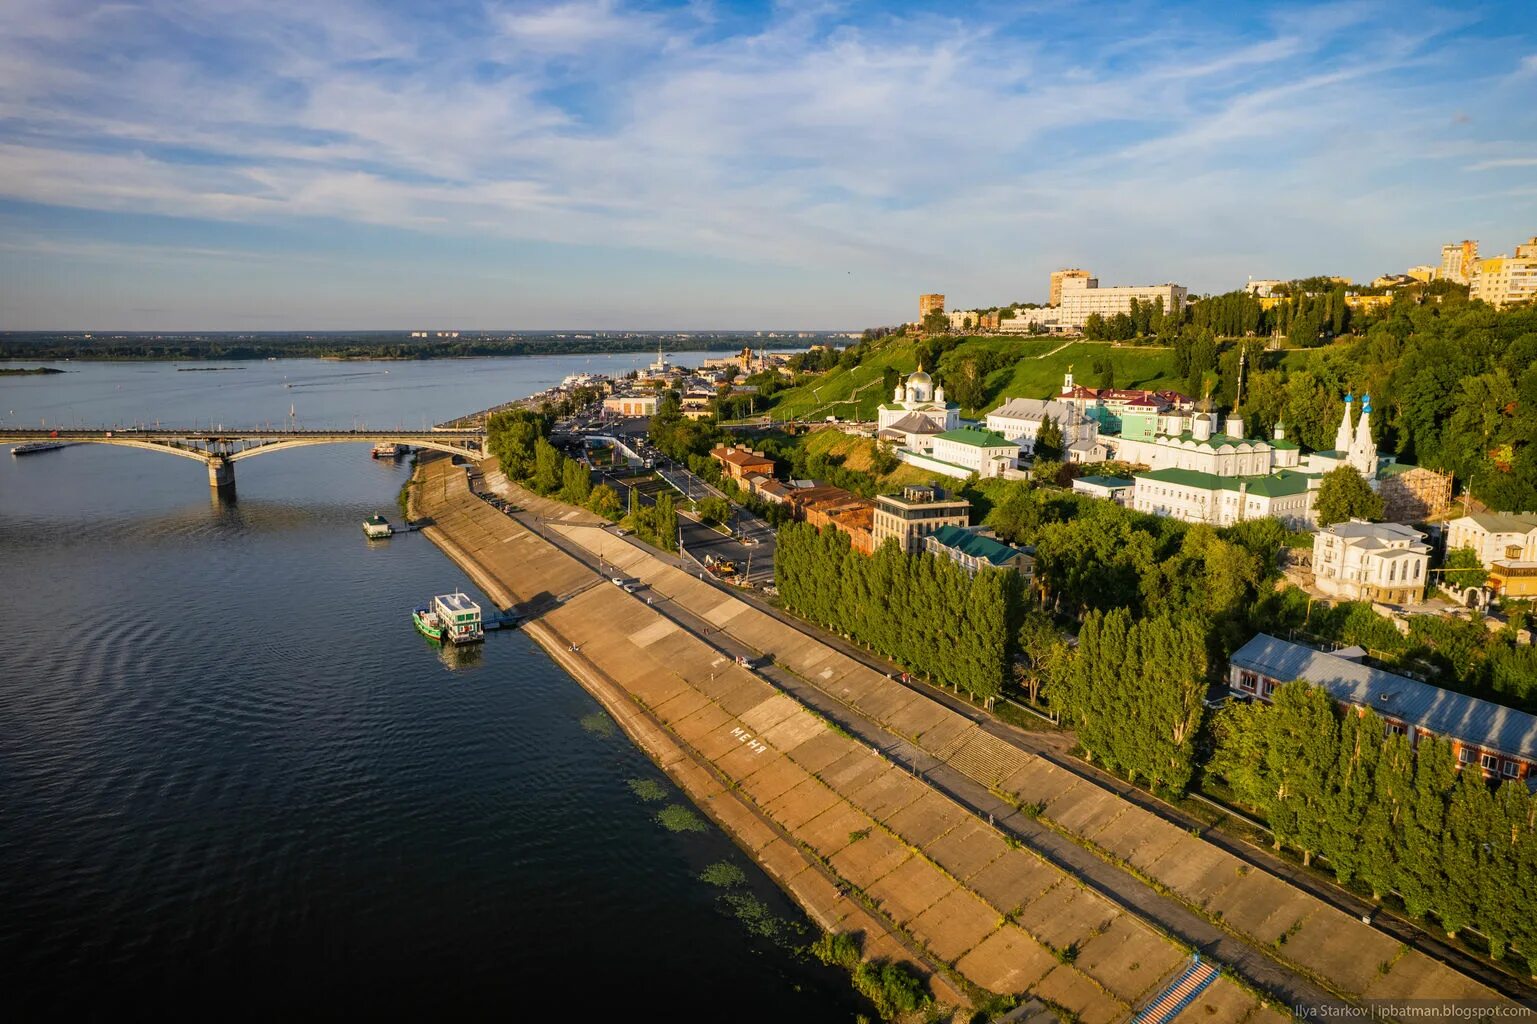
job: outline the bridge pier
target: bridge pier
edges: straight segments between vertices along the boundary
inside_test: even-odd
[[[219,492],[233,490],[235,483],[234,467],[232,462],[227,456],[211,456],[208,460],[209,482],[211,488]]]

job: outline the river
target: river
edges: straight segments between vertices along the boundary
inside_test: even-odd
[[[9,1014],[131,1017],[200,1005],[221,1016],[340,1013],[517,1015],[556,1007],[581,1020],[658,1010],[671,1020],[849,1021],[860,1008],[843,975],[794,952],[812,935],[803,916],[720,831],[668,832],[656,812],[684,799],[579,688],[520,632],[497,633],[468,655],[443,654],[410,629],[408,608],[430,594],[460,587],[488,605],[451,562],[416,534],[367,543],[359,522],[375,510],[391,515],[408,466],[370,460],[366,445],[308,447],[239,462],[236,501],[213,501],[200,464],[158,454],[84,445],[0,460],[0,798],[0,962]],[[0,379],[0,414],[9,424],[286,423],[314,426],[421,426],[534,392],[575,371],[627,368],[650,357],[627,355],[416,362],[262,361],[226,371],[178,372],[178,363],[59,364],[67,375]],[[746,879],[728,890],[700,880],[706,866],[734,864]],[[631,787],[639,779],[661,784],[665,797],[647,802]]]

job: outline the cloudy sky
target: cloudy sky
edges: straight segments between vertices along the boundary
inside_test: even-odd
[[[1469,4],[1192,2],[778,3],[466,0],[0,0],[0,329],[512,328],[852,328],[913,318],[919,291],[944,291],[952,308],[1045,298],[1046,274],[1055,266],[1089,266],[1105,284],[1180,281],[1199,291],[1227,290],[1252,277],[1339,273],[1361,278],[1437,259],[1440,243],[1471,236],[1494,254],[1537,232],[1537,26],[1529,0]]]

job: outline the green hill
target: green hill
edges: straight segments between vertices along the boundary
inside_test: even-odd
[[[985,383],[986,401],[977,407],[963,407],[962,415],[977,417],[1011,397],[1048,397],[1056,393],[1070,365],[1078,381],[1094,387],[1101,382],[1091,367],[1095,359],[1109,355],[1114,366],[1116,387],[1161,389],[1180,387],[1170,349],[1115,347],[1112,343],[1054,339],[970,338],[962,342],[943,356],[942,367],[967,357],[998,353],[1008,364],[988,374]],[[884,381],[888,366],[904,378],[917,368],[917,342],[897,339],[877,347],[857,367],[835,369],[809,382],[777,393],[771,408],[777,419],[822,419],[828,416],[866,421],[875,419],[877,406],[891,397]],[[943,368],[938,377],[943,384]]]

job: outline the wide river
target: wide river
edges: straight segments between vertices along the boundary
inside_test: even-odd
[[[719,830],[669,832],[657,811],[685,800],[567,676],[519,631],[496,633],[469,656],[447,657],[411,630],[409,608],[430,594],[461,588],[486,604],[454,565],[417,534],[369,544],[359,522],[376,509],[396,519],[395,497],[409,467],[374,461],[360,444],[295,449],[237,463],[237,501],[211,501],[205,469],[183,458],[83,444],[20,458],[0,451],[0,968],[7,1016],[144,1017],[201,1005],[211,1017],[447,1014],[519,1018],[554,1007],[564,1020],[849,1021],[859,1008],[844,976],[796,952],[812,936],[804,917]],[[66,376],[0,378],[0,415],[7,424],[282,423],[418,427],[535,392],[578,370],[623,371],[651,357],[621,355],[416,362],[263,361],[220,372],[178,372],[179,363],[64,364]],[[721,888],[699,877],[720,861],[740,869],[746,882]],[[638,779],[661,784],[666,796],[648,802],[632,789]]]

